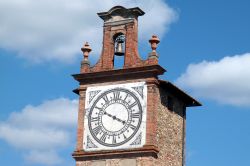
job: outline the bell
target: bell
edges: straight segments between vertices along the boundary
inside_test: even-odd
[[[115,55],[119,56],[123,56],[124,55],[123,46],[123,42],[117,42],[115,50]]]

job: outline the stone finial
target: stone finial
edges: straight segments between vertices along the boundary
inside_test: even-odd
[[[83,53],[84,57],[84,61],[88,61],[89,52],[90,52],[93,50],[89,47],[91,46],[87,43],[89,42],[86,42],[81,49],[81,50]]]
[[[148,60],[149,64],[158,64],[158,55],[156,51],[157,47],[157,45],[160,41],[158,37],[155,35],[153,35],[151,39],[149,41],[151,45],[152,50],[153,51],[149,53],[148,56]]]
[[[157,45],[160,41],[158,37],[155,35],[153,35],[151,39],[149,41],[151,45],[152,51],[152,52],[156,52]]]
[[[84,58],[81,64],[81,73],[86,72],[90,71],[89,70],[89,68],[90,64],[88,59],[89,53],[89,51],[90,53],[92,49],[91,49],[89,44],[87,43],[89,42],[86,42],[81,49],[81,50],[83,53]]]

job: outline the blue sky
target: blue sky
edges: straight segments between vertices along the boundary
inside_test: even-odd
[[[172,81],[201,102],[203,107],[187,108],[187,151],[186,166],[193,166],[225,166],[250,166],[249,150],[250,146],[250,34],[250,2],[246,0],[236,1],[237,0],[204,1],[194,0],[190,1],[178,0],[151,0],[147,1],[137,0],[117,1],[107,0],[105,4],[99,0],[50,1],[14,0],[0,0],[0,73],[1,77],[0,90],[1,107],[0,120],[0,165],[26,166],[55,165],[74,165],[74,160],[70,157],[75,145],[77,110],[77,96],[70,91],[79,85],[71,78],[71,74],[79,73],[82,56],[80,49],[85,40],[89,42],[93,50],[90,55],[91,65],[96,62],[101,48],[102,30],[102,21],[95,13],[109,10],[114,5],[121,4],[127,7],[138,6],[147,13],[139,19],[139,50],[141,55],[144,59],[150,50],[148,40],[152,34],[157,34],[161,40],[157,50],[160,55],[160,63],[168,72],[160,78]]]

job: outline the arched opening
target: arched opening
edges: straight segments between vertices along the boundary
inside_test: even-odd
[[[123,68],[124,64],[125,47],[125,35],[121,33],[119,33],[114,36],[114,57],[113,61],[114,69],[119,69]]]

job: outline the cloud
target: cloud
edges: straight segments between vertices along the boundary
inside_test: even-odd
[[[62,160],[57,153],[59,148],[65,148],[71,144],[75,140],[73,138],[76,134],[73,132],[76,127],[77,117],[77,100],[71,100],[64,98],[57,99],[46,101],[40,105],[36,106],[29,105],[23,108],[21,112],[13,112],[6,121],[0,123],[0,138],[6,141],[10,145],[14,147],[23,151],[25,155],[25,159],[33,163],[38,163],[46,165],[52,165],[57,164],[62,162]]]
[[[119,4],[128,7],[140,6],[146,13],[146,15],[140,18],[140,32],[139,37],[147,42],[151,35],[156,33],[161,37],[168,30],[169,26],[177,17],[177,13],[162,0],[137,1],[133,0],[105,0],[105,4],[102,0],[52,0],[0,0],[0,48],[14,52],[20,57],[24,58],[34,63],[38,63],[48,61],[59,61],[65,63],[73,63],[81,53],[80,49],[84,41],[89,41],[93,50],[92,55],[99,55],[101,49],[102,37],[102,20],[95,14],[98,12],[108,11],[112,7]]]
[[[45,165],[51,165],[62,164],[63,162],[63,161],[58,155],[55,151],[31,151],[26,155],[25,156],[26,161],[33,163],[37,163]]]
[[[184,88],[189,90],[198,96],[210,99],[217,101],[221,103],[233,105],[238,106],[250,106],[250,53],[244,53],[246,54],[225,57],[218,61],[204,61],[200,63],[194,64],[190,64],[184,74],[181,75],[176,81],[177,84]]]

